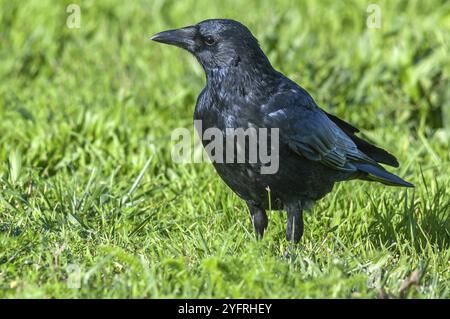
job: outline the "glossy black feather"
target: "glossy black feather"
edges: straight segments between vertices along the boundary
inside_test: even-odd
[[[357,128],[350,124],[329,113],[325,112],[329,118],[345,132],[353,141],[362,152],[366,154],[377,162],[389,165],[395,167],[399,167],[399,164],[396,158],[385,150],[378,147],[372,144],[367,141],[362,139],[354,134],[360,132]]]

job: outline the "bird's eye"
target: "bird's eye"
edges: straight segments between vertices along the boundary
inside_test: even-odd
[[[206,37],[204,41],[205,41],[205,43],[209,46],[213,46],[211,45],[215,44],[215,39],[213,37],[209,36],[207,37]]]

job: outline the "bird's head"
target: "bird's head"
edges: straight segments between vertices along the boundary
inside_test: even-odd
[[[152,40],[180,47],[192,53],[198,60],[205,70],[207,72],[214,69],[219,69],[235,67],[242,63],[262,66],[270,66],[270,63],[260,48],[257,40],[252,34],[247,27],[237,21],[225,19],[209,19],[201,22],[195,25],[161,32],[151,37]]]

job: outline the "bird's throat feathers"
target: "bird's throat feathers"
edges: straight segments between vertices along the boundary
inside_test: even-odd
[[[220,68],[213,68],[205,70],[207,83],[206,89],[213,94],[219,99],[225,102],[229,98],[234,98],[239,97],[248,101],[270,95],[270,91],[277,87],[277,83],[280,79],[279,73],[274,70],[268,61],[267,62],[247,64],[238,57],[236,57],[235,62],[232,66]]]

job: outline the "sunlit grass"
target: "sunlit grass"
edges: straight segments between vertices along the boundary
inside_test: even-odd
[[[39,1],[13,2],[0,0],[0,245],[0,297],[88,297],[174,297],[371,298],[380,296],[382,286],[390,297],[448,298],[450,247],[450,155],[449,151],[450,67],[450,4],[445,1],[381,1],[382,29],[367,29],[366,24],[368,2],[292,1],[225,2],[195,1],[81,1],[81,29],[66,28],[66,1]],[[360,127],[363,135],[397,155],[402,167],[393,171],[416,185],[415,189],[389,188],[379,184],[355,181],[339,185],[306,216],[304,239],[287,260],[282,256],[288,245],[284,238],[285,214],[270,211],[268,235],[256,242],[246,205],[223,184],[209,164],[175,164],[171,159],[170,133],[177,127],[191,127],[194,103],[205,82],[202,70],[193,57],[180,50],[152,43],[148,36],[165,29],[188,25],[210,17],[230,17],[244,22],[256,34],[274,66],[306,88],[321,106]],[[420,282],[401,293],[402,284],[416,270],[420,271]],[[80,288],[70,288],[74,281]]]

